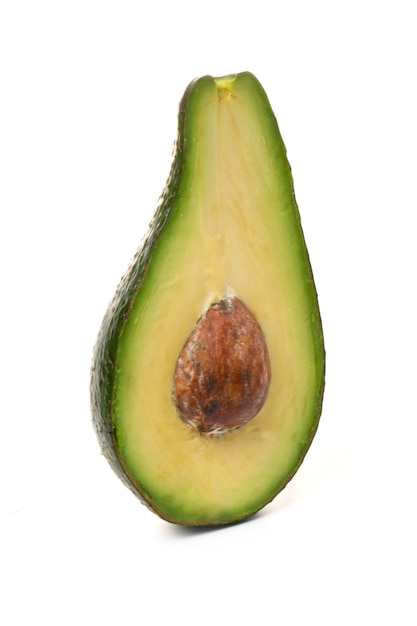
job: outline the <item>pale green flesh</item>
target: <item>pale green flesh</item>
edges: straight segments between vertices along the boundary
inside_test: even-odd
[[[114,421],[120,457],[131,479],[164,516],[183,523],[214,523],[244,517],[269,500],[295,469],[312,436],[318,417],[323,371],[321,337],[316,298],[293,199],[291,177],[273,117],[246,74],[240,79],[227,78],[217,84],[213,79],[204,79],[191,97],[181,184],[175,205],[157,244],[120,340],[114,394]],[[182,422],[172,401],[173,372],[179,352],[197,320],[210,303],[233,292],[246,304],[258,320],[266,338],[271,362],[272,380],[266,403],[258,415],[244,427],[220,436],[201,436]]]

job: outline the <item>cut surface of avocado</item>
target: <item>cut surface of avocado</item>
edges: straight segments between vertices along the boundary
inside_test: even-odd
[[[294,194],[291,172],[277,124],[265,92],[253,74],[244,73],[217,78],[207,76],[191,82],[180,104],[178,137],[171,173],[149,231],[120,285],[104,319],[95,350],[91,384],[93,420],[104,453],[123,481],[155,512],[168,521],[189,525],[224,524],[244,519],[269,503],[294,475],[305,455],[319,423],[324,385],[324,346],[317,297]],[[205,419],[187,419],[197,405],[206,416],[217,410],[223,422],[210,428]],[[216,333],[209,324],[213,312],[224,313],[232,301],[231,317],[213,316]],[[187,342],[195,342],[186,362],[183,356]],[[188,404],[182,406],[178,399],[179,384]],[[218,356],[207,365],[207,355],[215,351]],[[223,382],[230,373],[233,392]],[[233,332],[237,330],[248,326],[247,334]]]

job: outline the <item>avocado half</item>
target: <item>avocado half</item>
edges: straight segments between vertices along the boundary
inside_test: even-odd
[[[188,525],[226,524],[248,517],[270,502],[295,474],[311,444],[320,417],[324,387],[325,351],[316,291],[294,194],[293,181],[282,138],[266,94],[255,76],[248,72],[216,78],[206,76],[192,81],[180,102],[178,134],[171,172],[148,232],[120,284],[104,318],[94,351],[91,384],[93,423],[104,454],[123,482],[158,515],[173,523]]]

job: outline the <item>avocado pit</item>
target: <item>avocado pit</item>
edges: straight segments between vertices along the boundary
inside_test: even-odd
[[[267,397],[271,376],[270,362],[266,342],[261,327],[247,306],[237,297],[226,297],[210,306],[203,316],[199,318],[184,345],[177,359],[174,376],[174,400],[180,416],[189,425],[202,433],[220,434],[229,431],[245,424],[258,414]]]

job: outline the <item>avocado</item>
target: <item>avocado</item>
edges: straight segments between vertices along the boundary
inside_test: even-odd
[[[315,435],[321,411],[324,386],[325,352],[317,296],[294,194],[292,175],[277,123],[265,92],[253,74],[247,72],[216,78],[207,75],[190,83],[180,103],[178,133],[170,175],[147,234],[120,283],[103,321],[94,351],[91,378],[91,399],[93,422],[103,453],[124,483],[159,516],[173,523],[192,526],[227,524],[249,517],[271,501],[296,473]]]

